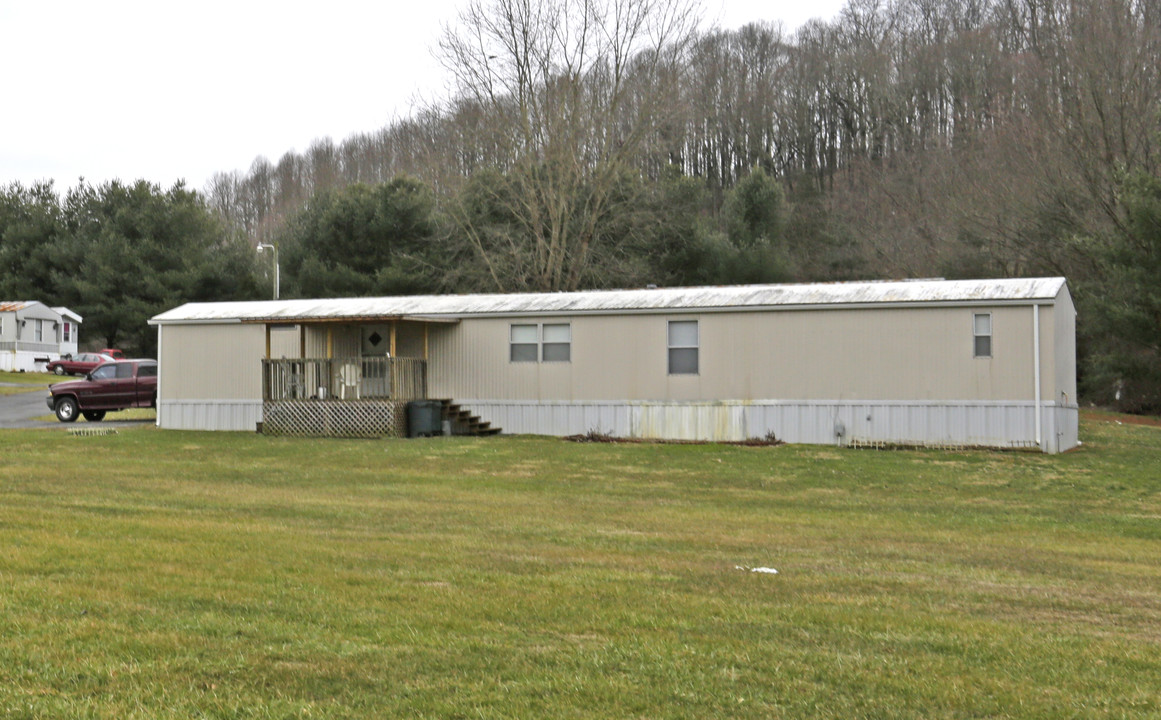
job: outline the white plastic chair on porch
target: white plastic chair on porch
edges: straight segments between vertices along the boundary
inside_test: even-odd
[[[340,383],[340,399],[344,400],[351,399],[359,399],[360,386],[361,380],[361,369],[358,364],[350,363],[342,366],[339,371]]]

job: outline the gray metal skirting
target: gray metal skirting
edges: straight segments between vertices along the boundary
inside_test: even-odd
[[[535,402],[531,401],[457,400],[507,433],[565,436],[593,431],[620,437],[684,440],[737,441],[773,435],[789,443],[845,445],[884,445],[893,444],[944,447],[1037,447],[1034,407],[1032,402],[984,402],[728,401],[709,403],[651,402],[624,403],[604,402]],[[1077,408],[1041,403],[1041,449],[1052,454],[1077,445]]]
[[[575,435],[594,431],[620,437],[685,440],[738,441],[772,435],[789,443],[844,445],[875,445],[896,444],[941,447],[1037,447],[1033,402],[971,402],[731,401],[711,403],[649,402],[544,402],[460,399],[456,401],[509,434]],[[159,426],[173,429],[253,431],[262,419],[262,401],[218,400],[210,401],[163,401],[159,409]],[[1076,406],[1041,403],[1041,448],[1048,453],[1062,452],[1078,445],[1078,414]]]
[[[262,421],[262,400],[220,400],[170,401],[160,400],[158,410],[158,426],[167,429],[198,430],[255,431],[258,422]]]
[[[405,402],[378,400],[343,401],[286,401],[268,402],[245,400],[163,401],[158,404],[158,425],[164,429],[254,432],[262,422],[265,434],[319,437],[376,437],[405,435]]]

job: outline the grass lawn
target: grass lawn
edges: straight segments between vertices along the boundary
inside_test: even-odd
[[[1161,717],[1161,429],[1089,419],[1082,424],[1083,448],[1059,457],[1017,452],[855,451],[803,446],[579,444],[540,438],[324,441],[127,428],[111,436],[77,437],[55,430],[2,431],[0,450],[0,716],[7,718],[978,718]]]
[[[89,429],[108,425],[116,428],[118,423],[125,422],[156,421],[156,410],[152,408],[130,408],[125,410],[109,411],[105,418],[94,423],[79,418],[75,422],[67,425],[72,428],[82,428]],[[45,422],[57,422],[58,418],[50,412],[32,419]]]
[[[68,376],[62,378],[50,373],[16,373],[5,371],[0,371],[0,395],[14,394],[42,390],[52,383],[70,379]]]

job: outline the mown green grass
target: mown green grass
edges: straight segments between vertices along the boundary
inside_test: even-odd
[[[19,373],[0,371],[0,395],[14,394],[41,390],[50,384],[62,380],[53,374],[43,373]]]
[[[293,717],[874,718],[991,717],[1161,717],[1161,429],[1086,422],[1083,449],[1060,456],[998,452],[856,451],[800,446],[578,444],[538,438],[312,441],[132,428],[113,436],[74,437],[58,431],[5,431],[0,441],[0,715],[16,718]],[[777,576],[736,567],[777,567]]]
[[[95,427],[101,424],[112,424],[115,428],[118,422],[135,422],[156,420],[156,410],[151,408],[130,408],[125,410],[111,411],[101,420],[93,424],[79,417],[71,427]],[[59,420],[52,412],[47,414],[35,417],[34,420],[45,422],[54,422]]]

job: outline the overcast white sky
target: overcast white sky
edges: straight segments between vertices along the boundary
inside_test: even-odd
[[[313,140],[328,137],[338,142],[356,132],[371,132],[409,114],[417,98],[432,100],[443,96],[444,74],[432,55],[443,25],[454,23],[463,0],[412,0],[380,2],[354,0],[280,1],[212,0],[190,3],[161,0],[0,0],[0,186],[53,178],[59,192],[76,185],[81,176],[92,183],[143,178],[167,188],[180,179],[199,190],[216,171],[246,170],[258,155],[275,161],[289,150],[304,151]],[[706,23],[734,29],[754,20],[781,21],[790,32],[812,17],[834,18],[844,4],[844,0],[703,0]]]

